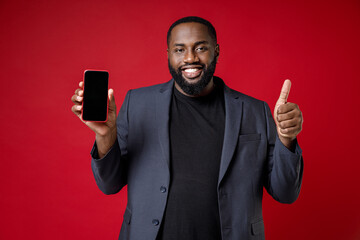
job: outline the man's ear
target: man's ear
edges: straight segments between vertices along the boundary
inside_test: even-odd
[[[169,49],[167,47],[167,57],[169,57]]]
[[[215,50],[216,62],[218,62],[218,61],[220,50],[219,44],[217,44],[215,48]]]

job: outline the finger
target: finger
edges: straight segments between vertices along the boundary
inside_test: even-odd
[[[293,119],[284,121],[278,123],[279,128],[282,129],[290,128],[298,126],[300,126],[301,122],[301,120],[297,118]]]
[[[291,103],[287,102],[287,103],[279,105],[277,110],[277,114],[282,114],[290,112],[296,109],[298,109],[298,105],[294,103]]]
[[[287,137],[296,137],[297,134],[301,131],[301,127],[295,126],[296,127],[292,127],[283,129],[279,129],[280,132],[282,136]]]
[[[71,109],[74,114],[75,114],[79,117],[81,115],[82,105],[73,105]]]
[[[76,89],[75,92],[76,95],[83,96],[83,92],[85,92],[81,89]]]
[[[84,84],[84,82],[82,81],[79,82],[79,87],[82,88],[83,88]]]
[[[277,121],[280,122],[292,119],[300,119],[301,121],[302,117],[302,112],[298,109],[296,109],[294,110],[284,114],[278,114],[277,117]]]
[[[78,104],[82,104],[83,98],[84,97],[81,97],[75,94],[75,96],[74,94],[71,98],[71,101],[75,104],[80,105]]]
[[[109,89],[108,91],[109,103],[109,110],[114,111],[116,111],[116,107],[114,95],[114,91],[113,89]]]
[[[283,104],[287,102],[288,96],[290,91],[291,85],[291,81],[287,79],[287,80],[284,81],[281,91],[278,101],[278,104]]]
[[[280,136],[291,139],[292,140],[296,138],[296,134],[286,134],[279,132],[279,136]]]
[[[283,114],[278,114],[277,117],[277,121],[279,122],[289,120],[296,117],[297,115],[295,110],[291,111],[287,113]]]

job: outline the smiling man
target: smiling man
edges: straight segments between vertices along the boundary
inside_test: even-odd
[[[287,98],[290,90],[290,80],[285,81],[274,111],[274,120],[266,103],[233,90],[226,86],[222,80],[214,75],[216,65],[220,52],[215,30],[211,23],[199,17],[185,17],[172,24],[167,34],[169,69],[173,79],[166,83],[128,91],[117,118],[113,90],[109,90],[109,115],[107,123],[84,122],[96,135],[96,141],[92,150],[92,168],[98,188],[106,194],[116,194],[127,184],[128,200],[120,233],[119,239],[144,240],[227,240],[264,239],[264,225],[262,217],[263,186],[275,200],[284,203],[292,203],[297,199],[301,186],[303,167],[302,155],[296,137],[302,128],[302,114],[296,104],[287,102]],[[73,104],[72,111],[81,119],[83,92],[83,81],[72,97]]]

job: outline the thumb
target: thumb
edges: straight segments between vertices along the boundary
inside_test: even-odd
[[[291,86],[291,81],[288,79],[284,81],[279,98],[277,102],[277,105],[284,104],[288,101],[287,100],[290,90]]]
[[[108,91],[109,105],[109,110],[111,111],[115,111],[116,113],[116,107],[114,95],[114,91],[113,89],[109,89]]]

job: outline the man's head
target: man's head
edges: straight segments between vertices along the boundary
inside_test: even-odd
[[[216,64],[219,54],[219,47],[217,43],[215,28],[207,20],[197,17],[186,17],[179,20],[172,24],[167,34],[168,52],[168,62],[170,72],[176,83],[176,87],[181,91],[190,96],[196,96],[206,94],[213,85],[212,78],[215,71]]]
[[[217,38],[216,31],[213,25],[208,21],[202,18],[194,16],[189,16],[180,19],[174,22],[170,27],[167,33],[167,44],[169,47],[169,41],[171,34],[172,29],[176,26],[182,23],[200,23],[206,26],[210,35],[213,39],[216,44],[217,42]]]

